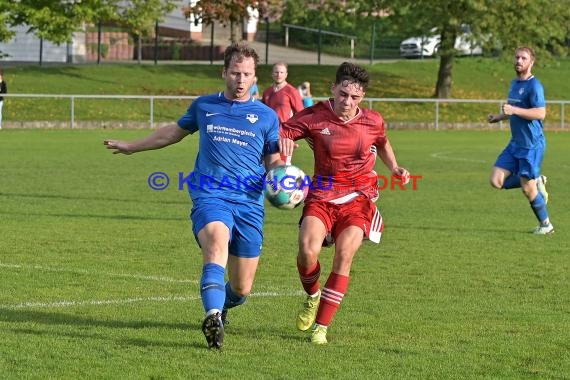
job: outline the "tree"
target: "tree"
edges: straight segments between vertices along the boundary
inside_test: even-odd
[[[23,25],[29,25],[29,31],[34,33],[38,37],[59,44],[67,42],[71,40],[73,33],[83,28],[84,23],[89,21],[95,16],[96,12],[109,7],[105,3],[117,2],[112,0],[104,1],[98,0],[20,0],[9,4],[8,6],[8,23],[10,26]]]
[[[475,26],[478,33],[485,33],[485,29],[490,29],[499,39],[504,51],[511,56],[516,46],[525,45],[533,47],[542,57],[559,56],[567,57],[569,53],[568,39],[570,35],[570,0],[557,1],[543,0],[528,1],[524,0],[499,1],[500,9],[487,13],[485,19],[479,24]],[[484,7],[491,9],[496,8],[495,2],[491,0],[483,0]]]
[[[9,29],[9,19],[10,3],[6,2],[0,2],[0,42],[4,42],[10,40],[15,33]],[[0,58],[5,55],[0,50]]]
[[[206,25],[210,25],[217,21],[224,26],[230,26],[230,39],[232,43],[241,40],[240,26],[244,19],[248,14],[248,7],[254,9],[258,9],[259,5],[259,1],[253,0],[233,0],[229,1],[211,0],[198,0],[198,1],[182,9],[187,18],[194,16],[195,20],[200,21]]]
[[[21,0],[8,2],[3,1],[0,6],[0,17],[1,21],[0,32],[0,40],[5,41],[10,39],[14,34],[10,28],[15,26],[24,25],[28,27],[28,31],[34,34],[42,40],[47,40],[57,44],[61,44],[71,41],[75,31],[82,30],[85,23],[90,21],[100,13],[110,15],[114,13],[112,9],[118,0]]]
[[[283,16],[284,22],[313,28],[353,34],[359,26],[360,18],[363,12],[362,7],[362,2],[358,0],[347,0],[343,1],[333,0],[287,0]],[[366,6],[365,14],[369,13],[369,8]]]
[[[439,0],[385,0],[383,4],[387,9],[393,25],[397,25],[401,32],[424,36],[430,29],[441,36],[439,55],[440,62],[434,96],[440,98],[451,98],[453,64],[456,54],[454,47],[456,37],[461,31],[462,25],[466,24],[471,27],[473,42],[482,44],[485,51],[500,49],[505,54],[512,55],[514,48],[520,45],[528,45],[534,47],[539,53],[548,56],[553,55],[568,55],[568,46],[565,46],[566,40],[570,34],[567,20],[570,19],[570,8],[568,0],[556,2],[549,0]]]
[[[178,1],[174,0],[130,0],[118,9],[119,23],[128,28],[134,36],[137,43],[137,59],[140,64],[142,57],[142,49],[141,38],[148,35],[154,30],[156,23],[162,21],[167,13],[173,10],[177,5]]]

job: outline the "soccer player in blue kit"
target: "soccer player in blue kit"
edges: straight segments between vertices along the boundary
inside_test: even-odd
[[[531,72],[535,59],[534,51],[528,47],[520,47],[515,50],[514,67],[517,77],[512,81],[507,103],[503,105],[501,114],[488,114],[488,122],[493,123],[503,120],[509,119],[512,136],[507,146],[499,156],[496,161],[490,177],[491,185],[498,189],[522,188],[539,223],[533,232],[540,235],[546,235],[554,232],[554,228],[550,221],[547,210],[548,194],[545,187],[547,178],[540,173],[546,146],[545,137],[543,131],[543,121],[546,115],[546,105],[543,86]]]
[[[263,239],[264,203],[262,187],[265,172],[276,166],[284,164],[279,155],[279,121],[274,111],[250,95],[250,89],[254,82],[259,57],[255,50],[244,44],[232,44],[225,50],[222,76],[225,80],[225,91],[197,98],[176,124],[164,127],[145,138],[132,142],[107,140],[103,143],[115,153],[131,154],[137,152],[162,148],[180,141],[188,135],[199,131],[199,152],[196,159],[194,171],[188,176],[187,185],[193,204],[190,216],[195,236],[203,254],[203,265],[200,285],[205,317],[202,327],[209,348],[220,349],[223,343],[227,310],[244,303],[251,291],[260,256]],[[229,279],[225,283],[226,266]]]

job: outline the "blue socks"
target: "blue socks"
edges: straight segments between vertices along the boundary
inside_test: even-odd
[[[542,193],[538,192],[537,196],[535,198],[532,202],[530,202],[531,207],[534,213],[541,225],[542,225],[544,221],[548,219],[548,213],[546,207],[546,203]]]
[[[203,306],[206,313],[213,311],[222,311],[224,305],[225,295],[224,277],[225,271],[224,267],[213,263],[208,263],[203,266],[200,289]]]
[[[220,265],[212,263],[204,264],[200,285],[200,289],[203,306],[206,313],[213,311],[221,311],[224,309],[229,309],[241,305],[246,301],[247,297],[241,297],[235,294],[232,290],[229,281],[224,284],[224,279],[225,269]]]
[[[534,200],[530,202],[531,207],[536,217],[542,226],[544,221],[548,220],[548,213],[546,207],[546,202],[542,194],[539,191]],[[506,189],[521,188],[520,176],[515,175],[511,175],[505,179],[503,184],[503,188]]]

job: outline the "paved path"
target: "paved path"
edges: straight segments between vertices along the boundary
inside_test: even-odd
[[[261,63],[273,64],[281,61],[286,62],[289,64],[318,64],[319,60],[318,51],[307,51],[290,48],[273,44],[266,45],[265,43],[254,41],[253,42],[249,42],[250,46],[254,47],[259,54]],[[321,54],[320,59],[320,64],[325,65],[338,65],[345,61],[349,61],[357,63],[369,63],[369,60],[350,59],[350,57],[343,57],[333,56],[325,54]],[[267,53],[267,61],[266,58],[266,51]]]
[[[285,62],[289,64],[319,64],[319,57],[317,51],[308,51],[296,49],[274,44],[267,45],[263,42],[251,41],[247,44],[255,48],[260,58],[260,64],[273,64],[279,62]],[[362,64],[370,64],[370,59],[351,59],[348,57],[343,57],[333,56],[321,53],[320,60],[320,65],[338,65],[345,61],[349,61]],[[215,44],[223,46],[228,41],[215,41]],[[211,62],[207,61],[191,61],[187,63],[205,63],[209,64]],[[220,61],[214,61],[215,64],[224,64]],[[205,46],[208,43],[203,42]]]

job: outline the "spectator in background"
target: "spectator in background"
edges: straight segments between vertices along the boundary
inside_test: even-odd
[[[260,99],[260,94],[259,89],[257,83],[258,80],[257,75],[254,79],[254,83],[250,89],[251,98],[252,97],[255,99]]]
[[[4,94],[7,93],[7,87],[5,79],[4,80],[3,70],[4,69],[0,68],[0,94]],[[1,95],[0,98],[0,129],[2,129],[2,112],[4,99]]]
[[[301,97],[297,89],[287,82],[288,71],[287,70],[287,63],[280,62],[273,65],[272,76],[273,82],[271,87],[267,88],[263,93],[262,101],[276,112],[281,123],[285,122],[296,113],[304,109]]]
[[[305,80],[298,88],[300,94],[305,108],[312,106],[314,103],[312,95],[310,89],[310,82],[306,81]]]

